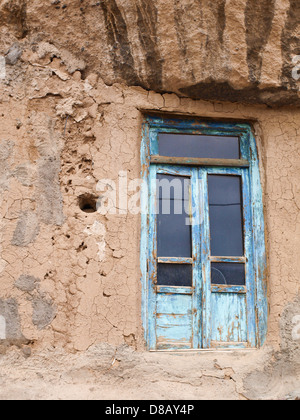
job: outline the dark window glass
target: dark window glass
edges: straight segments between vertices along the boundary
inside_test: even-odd
[[[242,189],[241,176],[229,176],[209,175],[208,178],[209,202],[210,220],[211,246],[211,256],[244,256],[243,222]]]
[[[189,196],[190,178],[164,175],[157,175],[157,186],[158,196],[157,237],[158,257],[192,257],[191,227],[189,216],[189,206],[190,200]]]
[[[218,285],[245,285],[245,265],[238,263],[211,263],[211,283]]]
[[[159,136],[159,152],[160,156],[175,157],[213,158],[218,159],[240,159],[240,143],[238,137],[214,136],[195,135],[177,134],[161,134]]]
[[[192,264],[158,264],[158,275],[157,284],[163,286],[177,286],[192,287]]]

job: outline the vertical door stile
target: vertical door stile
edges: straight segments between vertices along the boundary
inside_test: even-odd
[[[249,157],[251,164],[249,177],[250,181],[251,199],[251,208],[253,235],[253,260],[255,284],[256,324],[257,322],[257,346],[260,347],[264,344],[267,336],[268,324],[268,293],[267,270],[267,261],[265,237],[265,227],[264,214],[263,199],[258,151],[255,138],[252,132],[248,132],[248,137],[251,153]]]
[[[200,226],[202,242],[201,243],[201,266],[202,276],[203,298],[202,302],[203,320],[203,333],[202,331],[203,348],[210,348],[211,324],[211,292],[210,269],[210,238],[209,223],[208,188],[207,171],[204,169],[198,169],[199,176],[200,206]]]
[[[244,169],[242,174],[243,184],[244,219],[245,245],[246,269],[247,305],[247,320],[248,338],[248,342],[251,347],[255,347],[257,343],[256,342],[256,329],[255,298],[255,284],[254,279],[255,279],[253,255],[253,247],[252,224],[251,207],[250,186],[249,171]]]
[[[149,179],[150,183],[149,194],[149,236],[150,240],[149,247],[149,269],[148,288],[149,292],[148,301],[148,344],[149,350],[156,350],[156,290],[157,268],[157,209],[156,178],[156,165],[150,165],[150,174]]]
[[[191,213],[190,217],[192,225],[192,237],[193,259],[193,349],[202,348],[202,294],[203,296],[202,287],[201,260],[201,223],[199,206],[201,201],[200,196],[200,190],[198,169],[194,168],[192,171],[191,190]]]

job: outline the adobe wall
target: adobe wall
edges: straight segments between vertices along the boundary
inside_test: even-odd
[[[18,1],[1,0],[1,13],[0,78],[0,337],[2,350],[12,344],[40,349],[52,346],[64,348],[67,352],[84,351],[96,344],[105,343],[115,346],[126,344],[137,350],[145,349],[141,320],[140,216],[132,210],[137,201],[137,185],[133,183],[141,174],[140,154],[142,111],[147,110],[217,119],[245,120],[254,124],[260,160],[266,226],[269,302],[270,311],[267,343],[297,365],[300,335],[299,273],[300,223],[300,115],[298,85],[293,75],[293,54],[297,54],[297,18],[300,4],[293,1],[261,1],[229,0],[210,3],[203,1],[201,10],[194,1],[174,2],[168,18],[167,2],[157,1],[153,7],[143,1],[106,1],[90,4],[75,2]],[[117,195],[116,214],[85,213],[79,206],[82,195],[98,196],[97,185],[100,180],[109,180],[118,186],[127,180],[130,187],[127,204]],[[266,32],[263,40],[254,33],[258,27]],[[261,20],[262,12],[271,18]]]
[[[69,349],[85,350],[94,343],[103,342],[114,344],[126,343],[143,349],[143,333],[141,325],[140,240],[140,215],[130,209],[137,201],[138,186],[131,183],[141,176],[140,154],[142,110],[150,110],[218,119],[254,120],[260,157],[264,199],[269,273],[268,277],[270,310],[268,342],[279,344],[279,321],[287,305],[299,296],[299,260],[297,256],[300,243],[299,134],[300,113],[298,109],[269,109],[265,107],[214,102],[197,101],[172,94],[161,94],[119,84],[108,86],[95,74],[91,74],[83,81],[79,71],[71,75],[59,59],[50,60],[44,53],[50,45],[42,44],[43,56],[24,49],[22,59],[15,66],[7,66],[7,75],[3,83],[0,109],[1,127],[0,151],[1,155],[1,314],[7,320],[7,340],[32,340],[42,346],[50,343],[65,346]],[[79,208],[79,198],[85,194],[100,196],[98,182],[107,179],[115,183],[117,189],[115,214],[86,213]],[[120,198],[120,183],[125,182],[125,176],[130,190],[127,205]],[[21,82],[26,68],[26,83]]]

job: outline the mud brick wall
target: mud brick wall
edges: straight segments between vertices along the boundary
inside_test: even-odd
[[[131,182],[141,177],[140,153],[142,110],[252,122],[255,128],[260,159],[266,227],[269,299],[270,312],[267,343],[285,351],[295,344],[299,335],[295,329],[300,311],[299,299],[300,197],[300,115],[299,84],[295,75],[296,56],[300,54],[299,31],[300,6],[297,0],[219,0],[215,1],[175,0],[112,0],[92,1],[0,0],[0,216],[0,338],[3,345],[32,343],[35,347],[60,346],[69,351],[88,349],[93,344],[104,342],[114,345],[127,344],[136,349],[145,348],[141,320],[140,215],[121,207],[117,196],[116,214],[103,215],[92,211],[99,181],[110,180],[119,185],[121,172]],[[137,187],[130,191],[129,199],[136,200]]]

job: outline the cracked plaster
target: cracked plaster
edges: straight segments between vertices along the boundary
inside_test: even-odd
[[[120,84],[108,86],[95,74],[90,74],[83,81],[79,72],[70,72],[62,60],[56,59],[55,63],[45,64],[47,54],[33,58],[25,47],[23,55],[23,67],[27,69],[26,102],[18,81],[19,71],[10,66],[8,78],[16,74],[15,80],[2,87],[1,119],[3,129],[0,152],[3,158],[1,212],[2,250],[1,254],[3,290],[12,295],[18,294],[11,287],[24,272],[41,279],[40,287],[57,306],[57,317],[42,333],[29,322],[28,303],[22,306],[21,318],[28,337],[37,340],[47,337],[48,342],[58,342],[67,347],[83,350],[100,341],[105,341],[118,345],[128,340],[136,347],[143,347],[143,334],[140,320],[139,215],[123,214],[117,206],[116,215],[87,214],[80,211],[77,200],[81,194],[89,193],[96,194],[98,180],[110,179],[117,184],[119,171],[127,171],[128,182],[140,177],[139,150],[142,118],[140,109],[216,118],[255,120],[262,168],[269,264],[270,315],[268,341],[279,344],[278,320],[287,303],[299,293],[296,251],[299,247],[299,220],[299,113],[297,109],[273,110],[264,107],[197,101],[172,94],[162,94]],[[37,68],[43,77],[36,78]],[[50,71],[54,64],[57,72]],[[66,73],[68,77],[58,77]]]
[[[267,344],[280,351],[282,339],[282,317],[289,305],[299,296],[300,200],[300,110],[292,107],[272,109],[262,105],[246,105],[216,101],[204,101],[178,96],[174,93],[158,93],[138,87],[130,87],[123,83],[106,84],[95,72],[86,71],[86,63],[52,44],[36,41],[33,47],[27,40],[22,47],[22,57],[17,59],[16,63],[7,67],[5,79],[0,81],[0,194],[0,302],[2,306],[0,336],[4,337],[4,326],[9,322],[5,302],[12,302],[18,314],[18,335],[34,343],[38,349],[53,346],[63,347],[67,352],[86,351],[94,345],[105,342],[117,347],[125,343],[138,350],[145,349],[141,322],[141,291],[139,261],[140,245],[140,216],[124,211],[117,198],[117,214],[83,213],[78,206],[78,197],[86,193],[97,194],[97,181],[110,178],[117,186],[119,172],[126,171],[129,182],[140,177],[140,149],[142,109],[176,114],[193,115],[208,118],[253,121],[259,150],[263,188],[267,246],[269,301],[270,311]],[[233,373],[220,371],[213,374],[219,374],[221,380]],[[258,378],[254,376],[248,380],[250,389]]]

